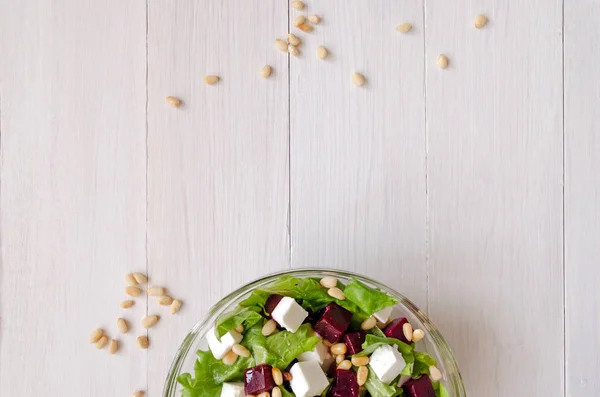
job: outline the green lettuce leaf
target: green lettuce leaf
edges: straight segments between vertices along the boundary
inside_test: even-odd
[[[375,375],[374,371],[370,370],[365,386],[368,391],[372,397],[392,397],[399,396],[403,394],[403,389],[394,385],[389,385],[384,383]]]
[[[235,328],[239,325],[243,325],[244,329],[248,329],[262,320],[263,318],[261,314],[261,308],[257,306],[251,306],[249,307],[239,307],[232,312],[220,316],[217,321],[216,331],[219,338]]]
[[[415,360],[414,350],[414,346],[406,344],[399,340],[394,338],[376,336],[371,334],[367,334],[364,342],[362,346],[363,350],[355,356],[366,356],[371,354],[379,347],[383,345],[395,345],[398,347],[398,351],[402,354],[404,358],[407,363],[413,363]]]
[[[429,367],[432,365],[436,366],[437,364],[435,359],[428,354],[424,352],[414,352],[415,359],[412,374],[413,377],[417,378],[421,375],[429,375]]]
[[[450,397],[450,395],[446,388],[445,388],[441,382],[433,382],[434,389],[436,396],[437,397]]]
[[[344,293],[346,299],[354,303],[359,307],[361,311],[365,313],[369,316],[387,307],[396,305],[399,301],[398,299],[376,289],[367,286],[357,280],[352,280],[345,286]]]

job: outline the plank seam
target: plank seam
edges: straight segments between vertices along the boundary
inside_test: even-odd
[[[562,124],[562,192],[562,267],[563,289],[562,293],[563,307],[563,396],[567,397],[567,384],[568,380],[567,375],[567,318],[566,295],[567,290],[566,281],[566,243],[565,190],[565,173],[566,169],[565,138],[565,0],[562,0],[562,20],[561,29],[562,51]]]
[[[287,216],[288,220],[287,228],[288,242],[288,266],[291,270],[293,266],[292,257],[292,213],[291,215],[292,207],[292,180],[291,149],[291,68],[290,55],[288,52],[287,57],[287,68],[288,74],[287,78],[288,88],[288,212]],[[290,32],[290,19],[291,15],[290,8],[290,2],[287,3],[287,31]]]
[[[426,12],[427,0],[423,0],[423,53],[424,57],[423,70],[423,89],[424,111],[424,127],[425,161],[425,202],[426,206],[425,221],[425,245],[426,283],[426,297],[425,301],[426,313],[429,314],[430,287],[429,282],[430,268],[430,212],[429,193],[428,156],[429,142],[427,116],[427,47],[426,32],[427,28],[426,21]]]
[[[149,164],[148,135],[149,93],[148,80],[149,82],[149,43],[148,39],[149,33],[149,7],[148,0],[146,0],[145,9],[145,85],[146,89],[145,96],[145,197],[145,258],[146,274],[149,278],[148,232],[149,218],[148,220],[149,194],[149,182]],[[148,349],[145,353],[146,357],[146,391],[149,392],[149,382]],[[146,302],[145,315],[148,316],[149,299],[148,294],[145,294]],[[146,332],[146,336],[149,336],[149,328]]]

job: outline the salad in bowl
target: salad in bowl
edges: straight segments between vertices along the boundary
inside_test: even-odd
[[[232,293],[216,305],[205,319],[199,322],[185,339],[172,365],[163,397],[312,397],[317,396],[340,397],[464,397],[465,393],[459,371],[451,351],[435,327],[417,307],[400,294],[374,281],[359,275],[338,271],[309,269],[278,273],[253,282]]]

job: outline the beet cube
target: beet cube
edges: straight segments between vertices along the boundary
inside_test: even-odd
[[[337,369],[336,372],[334,382],[327,395],[329,397],[359,397],[359,386],[357,382],[357,377],[353,370],[349,370]]]
[[[272,367],[267,364],[262,364],[254,367],[244,370],[244,390],[246,395],[256,395],[266,391],[270,391],[276,386],[272,374]]]
[[[402,387],[405,393],[407,393],[408,397],[436,397],[434,389],[432,384],[428,376],[425,375],[418,379],[411,379],[404,383]]]
[[[386,336],[388,337],[397,339],[407,344],[411,344],[405,337],[402,329],[404,324],[409,321],[405,318],[396,318],[385,327],[383,331]]]
[[[365,341],[366,335],[365,331],[361,330],[360,331],[352,332],[347,333],[342,336],[342,342],[346,344],[348,354],[356,354],[362,351],[362,345]]]
[[[351,312],[334,303],[330,303],[325,309],[321,317],[314,327],[314,331],[318,333],[322,337],[331,343],[336,343],[347,329],[349,327],[352,316]]]
[[[272,312],[279,303],[283,297],[282,295],[276,294],[272,294],[267,298],[264,309],[265,309],[265,313],[270,317],[270,316]]]

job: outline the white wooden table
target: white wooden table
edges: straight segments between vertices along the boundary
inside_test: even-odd
[[[226,292],[265,273],[294,267],[329,266],[365,273],[404,292],[429,313],[454,348],[471,397],[597,397],[600,393],[600,112],[600,0],[358,0],[340,1],[306,0],[307,8],[299,13],[282,0],[0,0],[1,261],[0,268],[0,396],[127,396],[139,388],[159,397],[173,354],[188,329]],[[186,304],[176,317],[145,297],[128,313],[117,306],[124,297],[124,273],[146,271],[154,283],[166,286]],[[296,30],[304,41],[299,58],[274,50],[274,38],[284,38],[295,15],[318,13],[324,19],[310,35]],[[134,325],[117,357],[95,349],[87,341],[91,329],[101,326],[114,335],[116,318],[124,314]],[[138,320],[145,312],[163,314],[163,320],[149,331],[151,349],[141,352],[133,340],[143,332]],[[357,70],[368,78],[365,87],[354,88],[349,77]],[[491,20],[483,30],[473,29],[472,20],[480,12]],[[449,69],[438,70],[434,60],[443,52],[451,60]],[[176,110],[165,103],[166,95],[180,96],[185,105]],[[201,83],[204,74],[218,74],[222,79],[215,87]],[[265,63],[274,66],[270,80],[261,79],[257,73]],[[315,56],[317,45],[328,47],[331,56],[324,62]],[[404,36],[394,29],[401,22],[412,22],[414,29]]]

